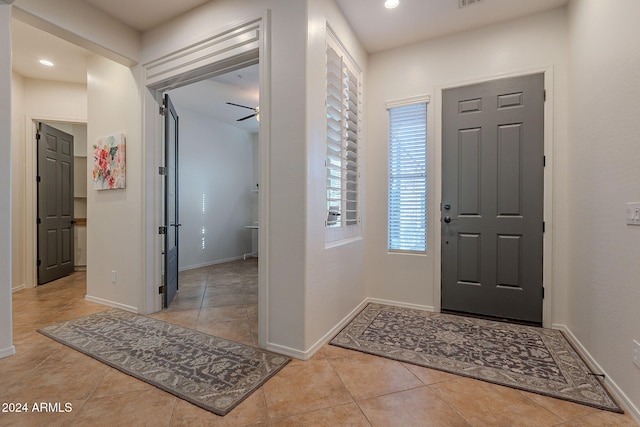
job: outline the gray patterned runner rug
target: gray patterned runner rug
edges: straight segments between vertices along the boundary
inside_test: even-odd
[[[619,413],[623,412],[600,382],[591,372],[560,331],[467,317],[369,303],[331,342],[333,345],[494,383]]]
[[[38,332],[115,368],[218,415],[225,415],[288,363],[291,359],[287,357],[147,317],[116,309],[41,328]]]

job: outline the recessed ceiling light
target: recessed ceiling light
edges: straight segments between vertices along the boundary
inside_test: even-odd
[[[48,60],[42,59],[38,61],[40,62],[39,63],[45,66],[49,67],[53,67],[54,65],[54,63]]]
[[[399,6],[399,0],[386,0],[384,6],[388,9],[393,9]]]

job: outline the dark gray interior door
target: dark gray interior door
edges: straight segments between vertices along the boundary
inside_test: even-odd
[[[442,242],[442,309],[447,310],[538,323],[542,321],[543,204],[544,132],[544,74],[538,74],[492,81],[443,91],[443,133]]]
[[[165,222],[164,273],[164,308],[168,307],[177,292],[178,286],[178,244],[179,228],[178,189],[178,140],[179,118],[169,96],[165,93],[164,100],[165,122],[165,202]]]
[[[56,129],[43,123],[39,123],[37,137],[37,198],[38,280],[38,284],[43,284],[70,274],[74,271],[73,257],[74,253],[74,240],[73,225],[74,221],[73,166],[73,136]]]

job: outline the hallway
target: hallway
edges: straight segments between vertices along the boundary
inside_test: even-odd
[[[567,427],[606,426],[637,427],[629,415],[620,415],[562,401],[326,345],[308,361],[293,361],[225,417],[219,417],[107,366],[45,337],[34,331],[39,327],[109,309],[104,306],[85,301],[85,273],[75,273],[69,277],[38,287],[13,293],[14,340],[18,354],[0,360],[0,403],[26,403],[31,407],[35,402],[70,403],[73,410],[67,413],[0,413],[0,426],[102,425],[205,426],[426,426],[562,426]],[[160,319],[250,344],[257,340],[257,262],[249,259],[183,273],[181,292],[170,309],[152,316]]]

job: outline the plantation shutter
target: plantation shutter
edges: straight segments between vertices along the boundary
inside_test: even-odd
[[[358,163],[360,103],[361,105],[359,75],[345,58],[345,54],[328,44],[327,49],[327,151],[326,155],[327,193],[327,227],[339,227],[359,224],[359,208],[358,184],[359,176]]]
[[[427,219],[426,180],[426,155],[427,129],[426,102],[420,102],[407,105],[400,105],[389,108],[389,157],[388,220],[389,250],[420,252],[426,252],[426,223]]]
[[[359,100],[358,81],[355,75],[351,71],[347,69],[346,84],[346,108],[345,112],[346,130],[346,137],[343,163],[346,174],[345,179],[344,197],[345,201],[346,225],[355,225],[358,221],[358,203],[357,199],[358,191],[358,110]]]
[[[327,156],[326,160],[327,174],[327,226],[341,226],[342,201],[342,181],[343,177],[342,164],[342,60],[332,47],[327,47]]]

